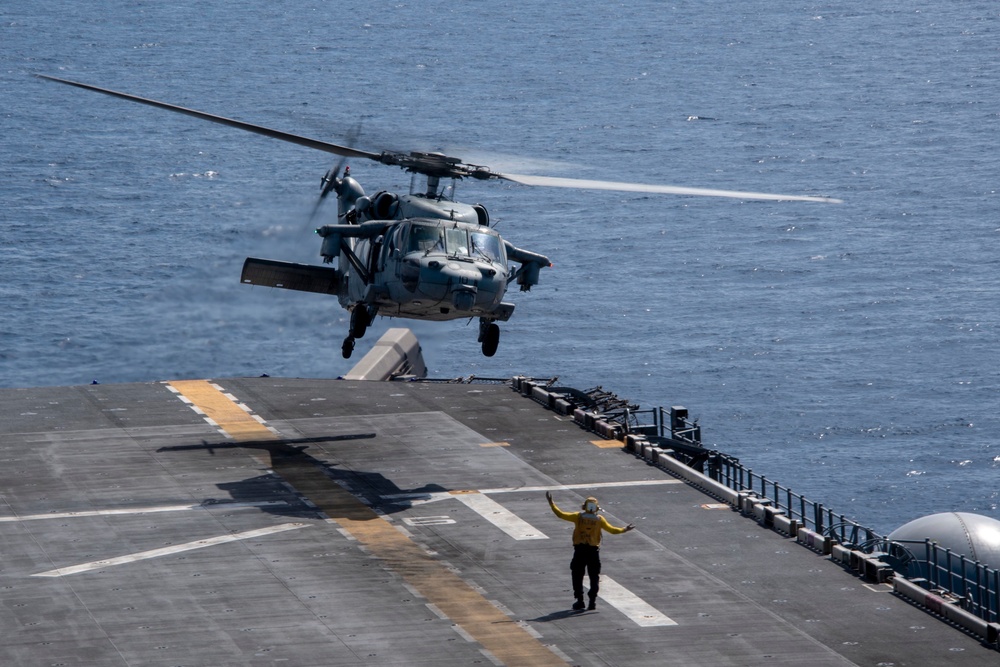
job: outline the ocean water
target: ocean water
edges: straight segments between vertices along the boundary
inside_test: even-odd
[[[485,204],[505,239],[553,258],[538,287],[512,296],[518,307],[492,360],[480,356],[476,322],[430,324],[381,319],[358,345],[355,362],[387,327],[413,324],[434,377],[535,375],[583,389],[599,385],[644,406],[685,405],[702,424],[704,440],[792,489],[884,532],[932,511],[969,511],[1000,518],[1000,259],[1000,10],[991,2],[656,2],[609,3],[469,1],[335,3],[39,0],[0,8],[0,249],[0,387],[62,385],[248,375],[336,377],[353,366],[339,355],[348,320],[331,297],[240,286],[239,272],[246,255],[317,263],[319,243],[307,221],[322,176],[335,157],[37,79],[33,72],[71,78],[335,142],[361,121],[360,149],[441,150],[502,171],[840,197],[842,206],[560,190],[491,183],[461,183],[460,199]],[[399,170],[355,161],[351,170],[367,189],[406,189],[410,178]]]

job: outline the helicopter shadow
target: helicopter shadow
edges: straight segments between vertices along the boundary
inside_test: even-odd
[[[263,440],[210,442],[204,439],[198,444],[160,447],[157,452],[206,451],[213,457],[218,450],[248,449],[265,452],[269,455],[273,472],[234,482],[219,483],[215,486],[228,495],[228,499],[205,499],[201,506],[208,507],[229,503],[258,506],[262,512],[283,516],[315,515],[319,510],[305,494],[295,488],[281,476],[282,469],[305,465],[314,467],[336,484],[346,489],[369,505],[388,515],[410,508],[413,501],[449,489],[435,484],[427,484],[417,488],[402,488],[381,473],[350,470],[316,457],[307,451],[310,445],[350,442],[376,438],[375,432],[344,435]],[[394,497],[392,501],[383,500],[384,496]]]

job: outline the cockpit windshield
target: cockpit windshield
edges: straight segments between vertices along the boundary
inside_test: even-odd
[[[444,228],[432,225],[413,224],[410,228],[405,252],[421,252],[425,254],[432,252],[444,252],[451,257],[468,257],[484,259],[492,263],[505,264],[505,258],[501,240],[494,234],[485,232],[471,231],[466,227],[456,226]]]
[[[444,250],[444,241],[441,228],[435,226],[413,225],[410,230],[407,248],[407,252],[413,252],[418,251],[427,253],[436,250]]]
[[[491,262],[503,263],[503,253],[499,237],[491,234],[480,232],[471,232],[470,236],[472,253],[475,257],[477,255],[485,258]]]
[[[469,254],[468,233],[466,229],[462,228],[448,228],[445,230],[447,254],[450,256],[467,257]]]

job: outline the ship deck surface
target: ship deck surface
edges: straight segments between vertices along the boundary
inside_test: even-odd
[[[887,585],[869,585],[824,557],[760,525],[502,385],[242,378],[200,381],[0,390],[0,663],[22,665],[550,665],[996,665],[997,652],[894,595]],[[548,490],[565,510],[576,510],[587,495],[596,495],[612,524],[637,523],[633,533],[604,536],[602,593],[595,612],[573,612],[569,570],[572,525],[553,516],[544,497]]]

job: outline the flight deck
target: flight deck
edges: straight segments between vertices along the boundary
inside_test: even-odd
[[[513,390],[509,383],[383,382],[262,377],[0,390],[0,665],[164,665],[603,665],[996,665],[997,650],[909,603],[885,584],[867,583],[824,556],[752,521],[721,501]],[[576,510],[586,496],[596,495],[612,524],[638,526],[628,534],[604,536],[602,590],[595,611],[573,612],[569,569],[572,525],[553,516],[544,497],[548,490],[563,509]]]

